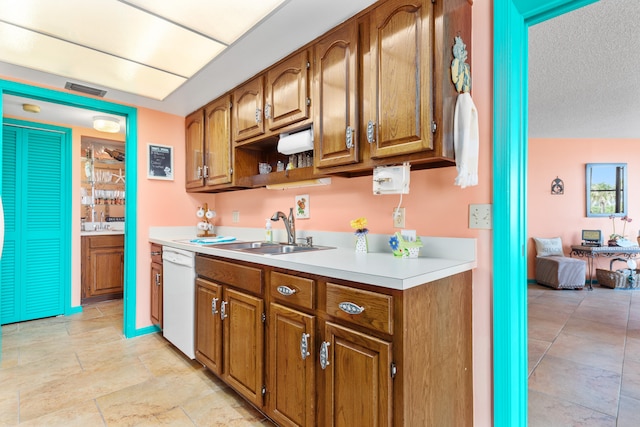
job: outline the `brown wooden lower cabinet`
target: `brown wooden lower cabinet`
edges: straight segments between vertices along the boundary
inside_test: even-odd
[[[196,327],[195,348],[196,358],[240,394],[258,408],[263,408],[264,384],[264,332],[265,316],[263,299],[258,295],[252,295],[253,291],[262,292],[262,270],[255,267],[246,266],[206,257],[198,256],[196,260],[196,270],[199,276],[196,280]]]
[[[465,272],[400,291],[242,262],[232,264],[209,256],[198,255],[196,262],[197,279],[196,358],[280,426],[469,426],[473,425],[471,271]],[[246,284],[244,290],[230,284]],[[224,271],[231,264],[234,271]],[[267,309],[265,316],[261,318],[262,309]],[[224,303],[225,315],[220,315]]]
[[[162,328],[163,300],[163,275],[162,252],[162,246],[157,244],[151,244],[150,286],[150,319],[152,324]]]
[[[81,302],[92,302],[117,298],[122,298],[124,283],[124,235],[99,235],[95,236],[81,236],[82,269]]]

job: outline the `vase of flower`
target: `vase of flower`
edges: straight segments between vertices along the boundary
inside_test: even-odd
[[[356,242],[355,253],[368,253],[368,244],[367,237],[368,229],[366,228],[367,222],[367,218],[362,217],[355,220],[351,220],[350,223],[351,227],[355,230]]]
[[[366,234],[361,234],[356,236],[356,241],[355,252],[358,253],[367,253],[368,251],[368,243]]]

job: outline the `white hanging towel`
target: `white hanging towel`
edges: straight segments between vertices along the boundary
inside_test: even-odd
[[[470,186],[474,186],[478,184],[478,163],[479,141],[478,116],[476,108],[469,93],[467,92],[458,95],[454,114],[454,147],[456,162],[456,166],[458,174],[455,180],[454,184],[463,188]]]

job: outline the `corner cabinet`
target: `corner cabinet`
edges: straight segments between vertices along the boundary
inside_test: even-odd
[[[82,270],[81,303],[86,303],[118,298],[122,298],[124,285],[124,235],[105,235],[81,236]]]
[[[280,426],[346,426],[350,425],[393,426],[450,425],[471,426],[473,422],[471,270],[401,291],[239,261],[232,262],[208,255],[197,255],[196,260],[197,279],[196,358]]]

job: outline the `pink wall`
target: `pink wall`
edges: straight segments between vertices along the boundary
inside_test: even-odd
[[[195,225],[195,207],[205,201],[217,210],[218,218],[215,224],[251,227],[263,227],[265,218],[277,210],[284,210],[292,206],[295,194],[309,194],[311,203],[311,219],[297,222],[299,230],[350,231],[349,220],[366,215],[372,233],[391,233],[397,230],[392,227],[391,211],[398,204],[399,196],[373,196],[371,177],[346,179],[334,178],[331,186],[281,191],[259,189],[217,194],[187,194],[184,189],[184,118],[142,108],[138,109],[138,152],[139,156],[137,230],[137,312],[136,327],[141,328],[149,325],[149,256],[148,227],[156,226]],[[492,355],[491,326],[492,234],[490,230],[468,229],[468,211],[470,203],[491,203],[492,173],[491,169],[492,71],[492,2],[474,2],[473,10],[472,57],[473,88],[472,95],[479,112],[480,144],[479,186],[463,189],[453,186],[455,168],[411,172],[410,194],[404,196],[402,205],[406,208],[406,228],[416,229],[420,235],[466,237],[478,238],[478,267],[473,271],[474,391],[475,426],[488,426],[492,424]],[[151,142],[174,147],[175,181],[159,181],[146,179],[146,147]],[[231,223],[231,213],[234,209],[240,211],[240,223]]]
[[[625,234],[634,241],[640,228],[640,188],[635,187],[640,181],[640,158],[623,154],[636,152],[640,143],[640,139],[529,139],[528,204],[528,279],[533,280],[535,276],[535,247],[532,237],[562,237],[565,255],[570,255],[570,245],[581,243],[581,229],[600,229],[605,239],[613,232],[612,220],[605,218],[594,218],[586,217],[586,196],[585,167],[586,163],[627,163],[629,188],[628,199],[628,215],[633,221],[627,224]],[[564,182],[565,188],[564,195],[550,195],[551,182],[559,176]],[[609,259],[604,258],[596,260],[597,267],[608,268]],[[616,223],[616,232],[621,233],[623,222],[618,219]]]

